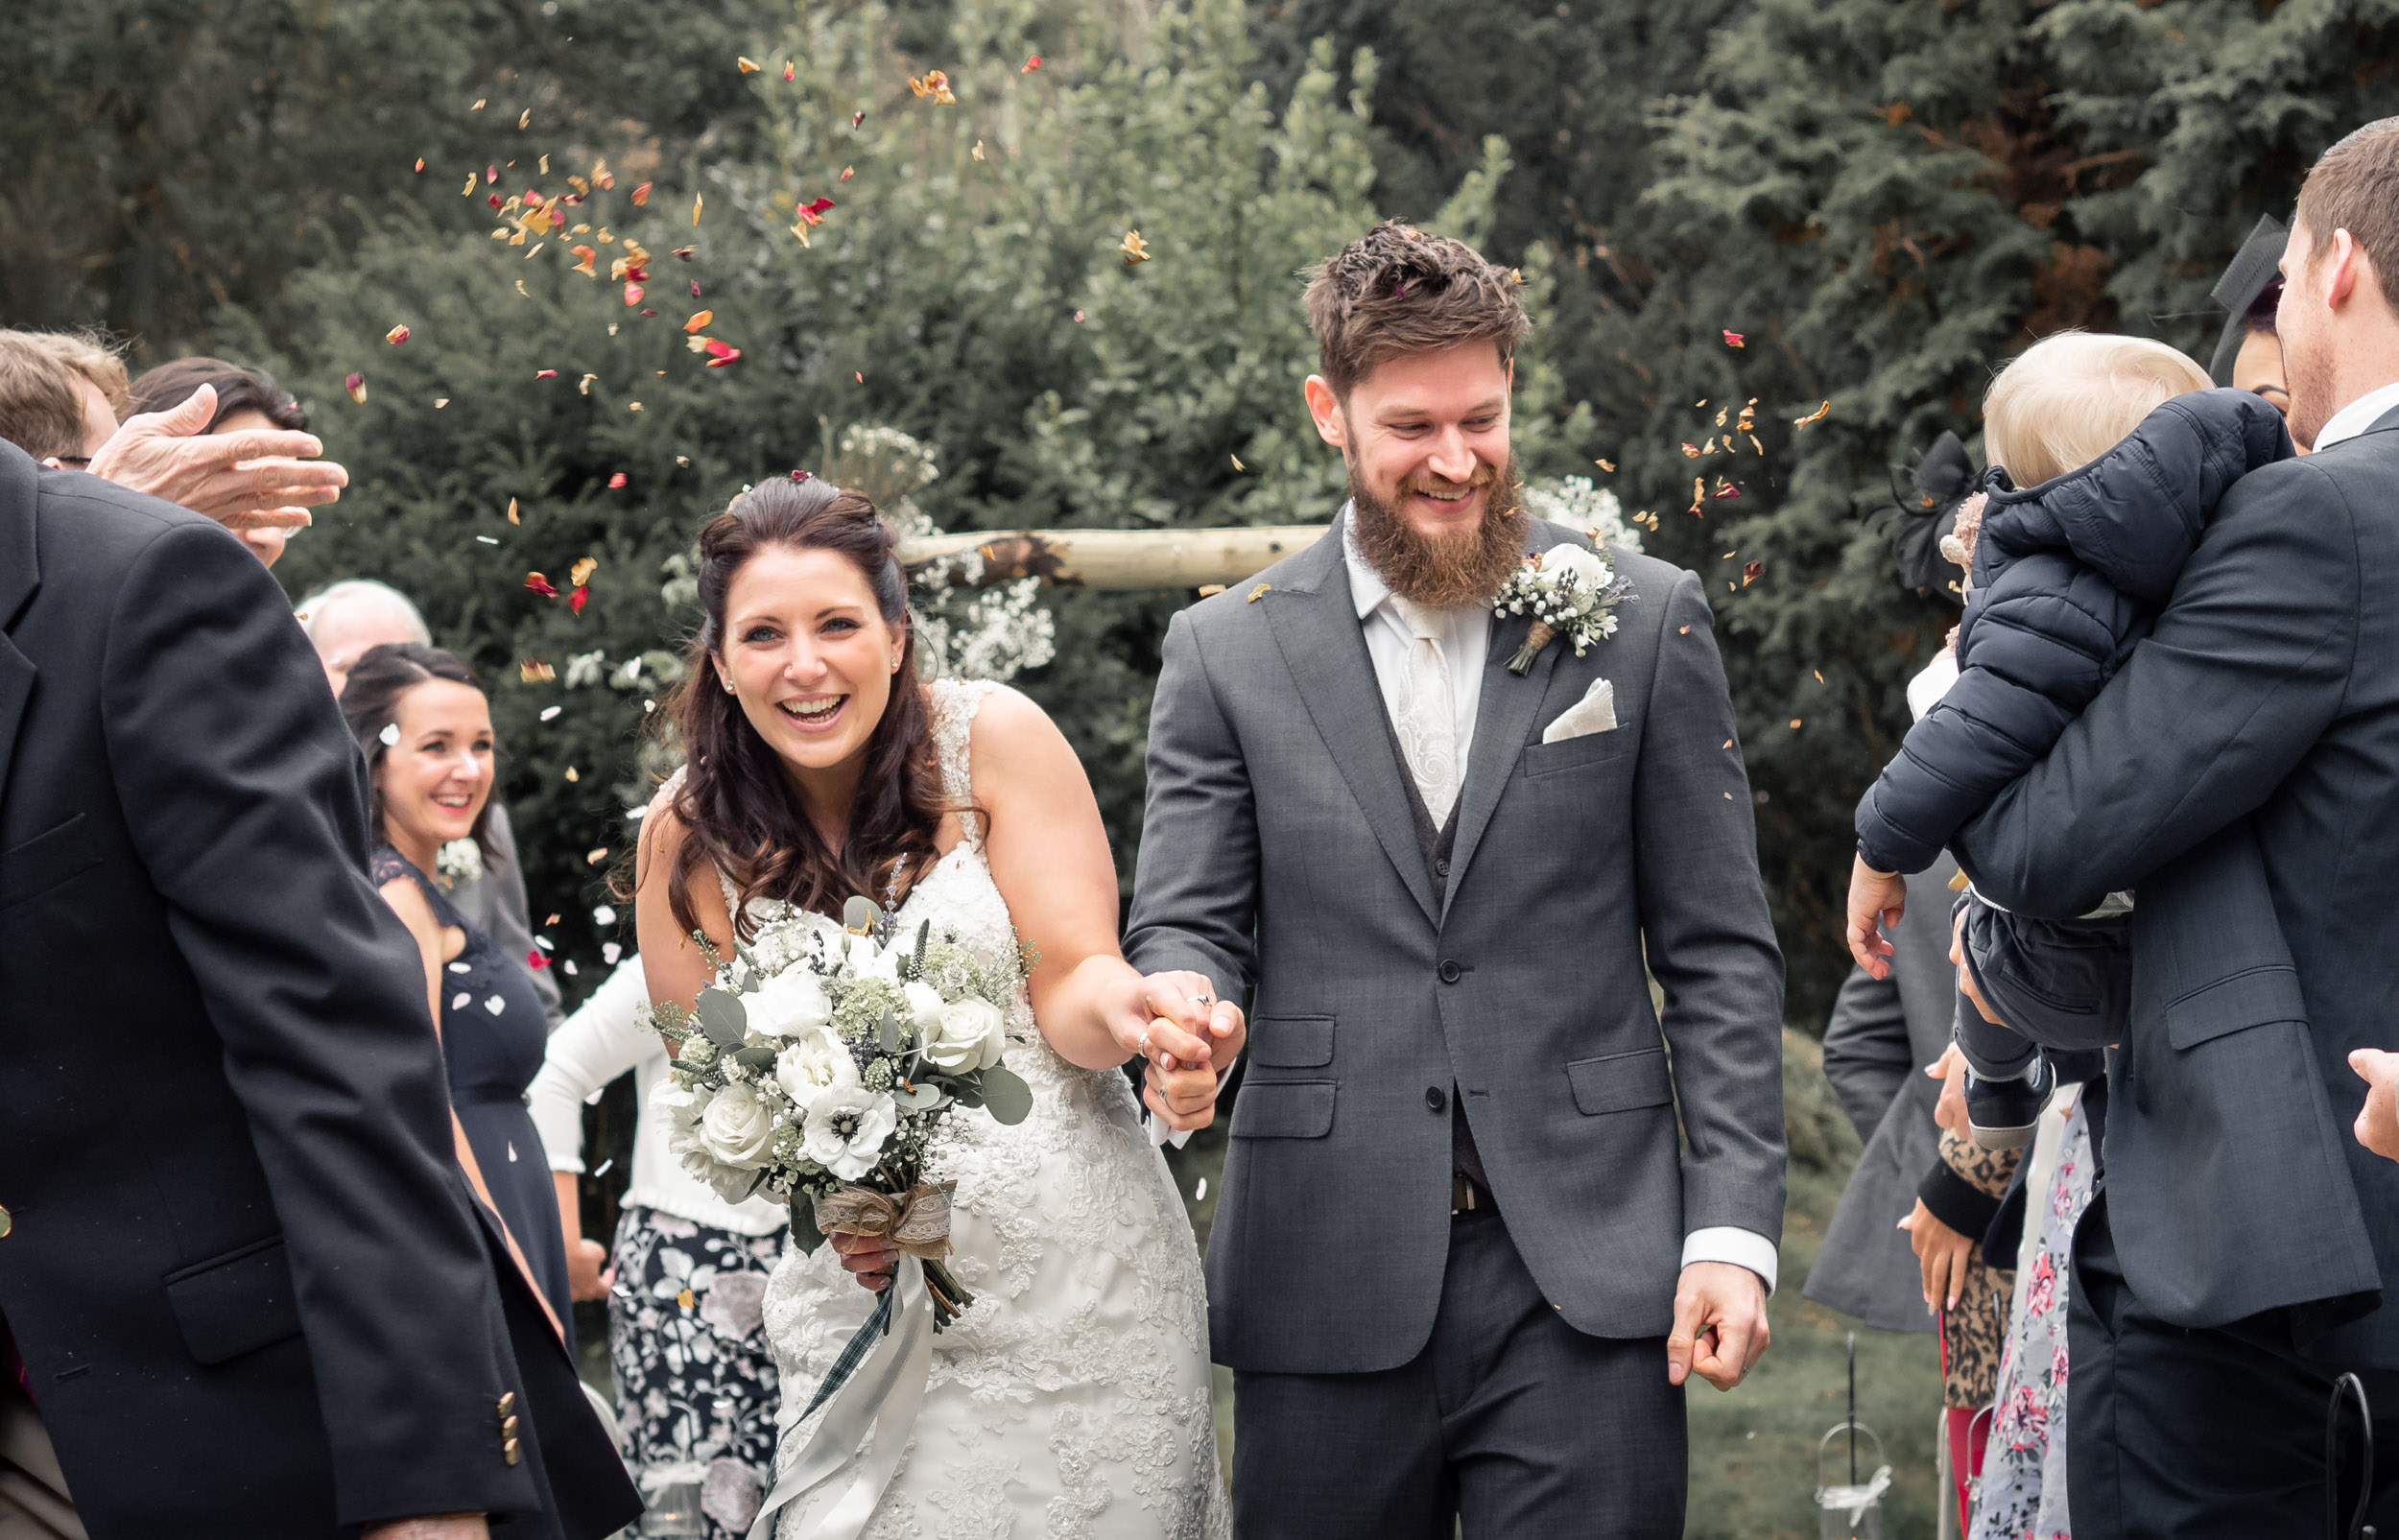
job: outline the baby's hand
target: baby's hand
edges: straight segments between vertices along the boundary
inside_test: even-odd
[[[1897,874],[1877,871],[1858,856],[1854,860],[1846,902],[1846,940],[1857,964],[1877,980],[1888,977],[1892,945],[1886,937],[1905,914],[1906,893],[1904,879]]]

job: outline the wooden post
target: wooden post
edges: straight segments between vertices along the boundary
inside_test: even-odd
[[[1238,583],[1319,539],[1330,526],[1299,526],[1127,531],[1080,529],[965,533],[907,539],[900,544],[899,558],[912,572],[940,558],[981,555],[982,570],[972,586],[987,586],[1033,576],[1055,586],[1110,590],[1195,588]]]

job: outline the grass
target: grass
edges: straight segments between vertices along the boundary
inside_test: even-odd
[[[1818,1441],[1846,1412],[1846,1336],[1856,1330],[1860,1420],[1879,1433],[1895,1477],[1886,1501],[1885,1533],[1896,1539],[1935,1533],[1935,1421],[1939,1400],[1938,1352],[1931,1335],[1876,1332],[1801,1297],[1800,1291],[1860,1145],[1822,1075],[1820,1051],[1812,1039],[1785,1031],[1786,1121],[1793,1151],[1777,1291],[1769,1308],[1774,1342],[1767,1356],[1741,1387],[1722,1393],[1695,1381],[1687,1401],[1691,1434],[1691,1492],[1686,1535],[1697,1540],[1812,1540],[1820,1530],[1814,1499]],[[1217,1128],[1169,1156],[1204,1248],[1223,1158],[1222,1119]],[[1215,1370],[1217,1435],[1228,1470],[1236,1421],[1229,1370]],[[1829,1461],[1835,1481],[1847,1479],[1839,1444]]]

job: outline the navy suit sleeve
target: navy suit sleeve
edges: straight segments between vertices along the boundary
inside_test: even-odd
[[[2340,711],[2357,643],[2361,581],[2352,512],[2329,476],[2298,461],[2266,467],[2232,486],[2150,635],[2043,759],[1960,831],[1956,846],[1979,888],[2007,909],[2061,918],[2088,912],[2109,891],[2131,888],[2158,866],[2265,802]]]
[[[1781,1110],[1781,1012],[1785,976],[1757,865],[1753,806],[1735,738],[1730,698],[1699,579],[1684,571],[1666,598],[1656,670],[1646,704],[1633,798],[1636,894],[1650,969],[1664,993],[1662,1024],[1687,1141],[1683,1154],[1684,1229],[1734,1226],[1774,1241],[1782,1228],[1786,1149]]]
[[[1146,972],[1189,968],[1213,979],[1221,998],[1246,1003],[1253,983],[1260,858],[1253,791],[1237,737],[1222,710],[1188,613],[1178,613],[1170,624],[1151,716],[1143,840],[1125,943],[1126,958]]]
[[[243,546],[213,526],[181,522],[152,541],[134,560],[118,595],[101,665],[106,745],[124,817],[222,1044],[226,1078],[246,1111],[283,1235],[330,1448],[339,1522],[351,1525],[429,1514],[527,1510],[540,1505],[527,1467],[503,1462],[496,1402],[514,1382],[499,1299],[453,1155],[444,1078],[417,949],[368,879],[362,763],[283,595]]]
[[[1862,1139],[1870,1137],[1914,1068],[1906,1016],[1895,976],[1878,980],[1854,967],[1839,989],[1822,1039],[1824,1074]]]

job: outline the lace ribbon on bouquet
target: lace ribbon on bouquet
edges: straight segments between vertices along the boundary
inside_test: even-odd
[[[846,1476],[851,1479],[840,1498],[802,1531],[802,1540],[857,1540],[897,1468],[924,1399],[935,1332],[971,1300],[940,1266],[949,1251],[952,1183],[919,1184],[897,1197],[851,1184],[817,1197],[814,1216],[820,1232],[884,1236],[902,1251],[891,1285],[881,1294],[873,1311],[841,1352],[801,1416],[802,1422],[831,1398],[823,1420],[791,1470],[768,1494],[748,1533],[748,1540],[772,1540],[778,1510]],[[861,1447],[871,1426],[872,1441]]]

